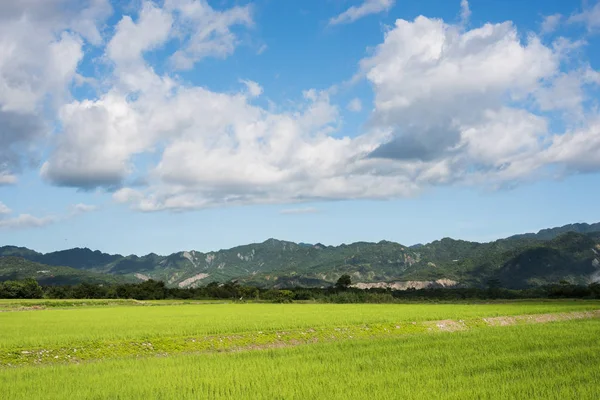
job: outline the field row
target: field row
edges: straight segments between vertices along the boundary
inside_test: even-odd
[[[131,341],[140,342],[154,341],[164,338],[202,337],[213,335],[231,335],[262,332],[293,331],[327,328],[338,328],[369,325],[393,325],[417,322],[449,319],[456,320],[469,320],[479,318],[516,315],[600,310],[600,301],[560,301],[556,302],[526,302],[499,304],[411,304],[393,305],[354,304],[350,305],[326,304],[212,304],[151,307],[127,306],[57,309],[26,311],[0,312],[0,351],[81,347],[90,343]]]

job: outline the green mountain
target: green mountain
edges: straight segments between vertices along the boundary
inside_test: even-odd
[[[535,233],[518,235],[488,243],[481,243],[445,238],[425,245],[407,246],[387,241],[375,243],[363,242],[333,246],[318,244],[296,243],[271,239],[266,241],[208,253],[189,251],[163,256],[152,253],[141,257],[114,255],[79,248],[44,254],[26,248],[10,246],[0,247],[0,257],[17,257],[48,266],[70,268],[64,272],[73,274],[73,280],[91,280],[92,276],[80,275],[86,273],[114,279],[137,280],[155,279],[164,281],[171,286],[187,287],[236,279],[243,283],[269,287],[310,286],[327,286],[336,281],[341,274],[351,274],[353,282],[360,283],[360,287],[394,287],[399,288],[461,285],[466,286],[485,286],[490,279],[499,280],[504,287],[521,288],[567,280],[573,283],[585,284],[600,277],[600,224],[575,224],[545,230]]]
[[[594,224],[580,223],[564,225],[564,226],[546,229],[541,230],[536,233],[528,233],[517,235],[512,236],[507,239],[528,239],[547,240],[551,240],[560,235],[569,232],[581,233],[584,234],[589,233],[600,232],[600,222]]]
[[[127,282],[128,281],[133,282],[134,280],[120,276],[116,276],[86,271],[68,267],[52,266],[37,263],[23,258],[10,256],[0,257],[0,281],[16,280],[20,280],[28,278],[35,278],[40,284],[47,285],[71,285],[83,282],[94,284],[110,284]]]
[[[516,239],[511,238],[483,244],[477,243],[455,241],[447,239],[427,245],[419,249],[425,259],[439,260],[436,269],[417,269],[413,273],[405,275],[404,279],[421,280],[445,278],[458,281],[467,286],[481,286],[491,279],[498,279],[503,287],[514,288],[524,288],[539,285],[559,282],[563,280],[578,284],[587,284],[600,278],[600,233],[596,232],[587,234],[568,232],[549,240]]]
[[[99,251],[95,251],[85,248],[76,248],[43,254],[23,247],[9,246],[0,247],[0,256],[10,256],[19,257],[44,264],[58,266],[65,266],[80,269],[89,269],[100,268],[105,265],[123,258],[121,255],[110,255]]]

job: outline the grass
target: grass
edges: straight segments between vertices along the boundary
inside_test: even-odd
[[[535,302],[496,304],[436,304],[387,305],[355,304],[349,305],[321,304],[228,304],[172,305],[157,307],[118,306],[110,307],[55,309],[0,313],[0,352],[12,349],[54,348],[102,342],[153,340],[159,338],[183,337],[280,331],[378,324],[393,324],[405,322],[450,319],[470,319],[484,317],[589,310],[600,308],[600,301],[562,301],[558,302]]]
[[[177,356],[165,358],[124,359],[82,364],[38,367],[33,366],[0,370],[0,386],[6,399],[241,399],[473,399],[597,399],[600,392],[600,320],[581,320],[546,324],[491,328],[452,333],[418,334],[397,338],[337,342],[271,350]]]
[[[587,319],[529,325],[529,319],[548,320],[545,316],[512,319],[503,317],[495,322],[511,321],[515,326],[492,326],[482,318],[581,312],[600,309],[600,301],[538,301],[480,304],[219,304],[204,302],[155,302],[71,300],[51,301],[0,301],[0,331],[0,398],[5,399],[286,399],[414,399],[494,399],[517,398],[562,399],[566,398],[597,399],[600,392],[600,319]],[[455,320],[447,326],[456,332],[440,332],[435,321]]]

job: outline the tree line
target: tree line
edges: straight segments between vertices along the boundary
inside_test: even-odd
[[[409,301],[444,301],[508,299],[564,298],[600,299],[600,283],[593,283],[587,286],[570,284],[565,282],[528,289],[516,290],[503,289],[490,282],[487,288],[443,288],[396,290],[386,289],[358,289],[350,287],[351,281],[349,276],[343,275],[336,284],[325,288],[310,288],[266,289],[250,286],[245,286],[233,281],[223,283],[213,282],[205,286],[194,288],[175,288],[167,287],[164,282],[152,280],[133,284],[97,284],[83,283],[75,285],[51,286],[41,286],[34,279],[0,282],[0,298],[9,299],[118,299],[161,300],[165,299],[196,300],[219,299],[241,301],[261,301],[283,303],[298,301],[309,301],[329,303],[389,303]]]

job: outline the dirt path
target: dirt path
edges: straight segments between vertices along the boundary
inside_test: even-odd
[[[583,319],[600,318],[600,310],[595,310],[591,311],[574,312],[564,313],[553,313],[543,314],[525,315],[509,317],[504,317],[482,318],[489,326],[508,326],[520,323],[545,323],[550,322]]]
[[[512,316],[506,316],[482,318],[479,320],[484,322],[488,326],[494,327],[503,326],[510,326],[520,324],[535,324],[562,321],[586,319],[600,318],[600,310],[559,313],[536,314]],[[460,331],[469,329],[468,323],[462,320],[457,321],[451,320],[441,320],[439,321],[431,321],[423,323],[428,326],[430,331],[435,330],[446,332]],[[477,320],[469,320],[472,322]]]

